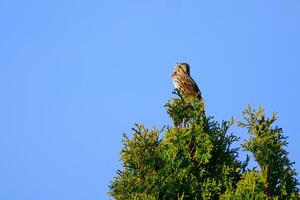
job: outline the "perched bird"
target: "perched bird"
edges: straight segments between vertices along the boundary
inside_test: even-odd
[[[175,89],[179,90],[180,93],[184,96],[190,97],[193,96],[201,100],[202,99],[200,90],[199,89],[197,85],[190,75],[190,68],[188,64],[186,63],[177,63],[173,72],[171,76],[175,87]]]

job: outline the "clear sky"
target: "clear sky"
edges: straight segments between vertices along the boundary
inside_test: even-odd
[[[215,116],[217,120],[235,118],[240,120],[242,111],[248,103],[254,106],[263,105],[269,113],[277,110],[280,118],[277,125],[283,127],[289,143],[288,149],[291,160],[296,161],[296,169],[300,173],[300,158],[299,153],[300,141],[299,126],[300,78],[300,0],[207,1],[161,0],[143,1],[139,0],[117,1],[88,0],[84,1],[58,0],[45,1],[29,0],[24,1],[0,0],[0,121],[0,200],[84,200],[109,199],[107,193],[109,183],[115,175],[115,171],[120,168],[119,153],[123,131],[131,134],[130,130],[134,123],[142,123],[150,128],[154,126],[160,127],[171,122],[163,107],[166,101],[172,97],[173,86],[170,77],[172,67],[176,62],[185,61],[191,64],[191,74],[200,87],[207,106],[207,113]],[[235,134],[245,138],[245,130],[233,128]]]

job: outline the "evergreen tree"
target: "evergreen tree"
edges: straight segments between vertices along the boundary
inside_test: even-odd
[[[233,124],[233,120],[218,123],[213,117],[207,117],[204,110],[204,105],[202,101],[194,98],[174,98],[165,105],[167,112],[173,121],[175,125],[166,127],[161,130],[154,128],[150,130],[141,125],[136,125],[133,129],[133,135],[131,139],[123,133],[123,147],[121,151],[121,158],[123,166],[122,170],[117,171],[117,175],[111,183],[109,194],[117,200],[141,199],[145,200],[150,199],[260,199],[299,199],[299,192],[297,188],[296,172],[293,168],[293,163],[289,161],[287,151],[283,149],[287,145],[286,138],[282,134],[282,128],[272,127],[272,123],[277,119],[275,115],[267,119],[261,107],[257,112],[248,107],[244,112],[246,122],[239,122],[239,126],[247,128],[251,138],[242,145],[243,149],[252,153],[259,166],[260,170],[254,169],[247,169],[248,158],[243,162],[238,159],[239,148],[233,148],[232,144],[240,139],[232,133],[228,133],[228,129]]]

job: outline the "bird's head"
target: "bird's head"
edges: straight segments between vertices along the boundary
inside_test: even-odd
[[[175,66],[174,73],[173,71],[172,76],[177,74],[181,74],[183,73],[187,75],[190,75],[190,68],[188,64],[186,63],[177,63]]]

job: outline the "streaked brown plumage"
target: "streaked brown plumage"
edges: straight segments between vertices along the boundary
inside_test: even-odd
[[[190,75],[190,68],[188,64],[186,63],[177,63],[175,69],[171,75],[172,77],[173,83],[176,89],[178,89],[183,96],[185,96],[189,97],[193,96],[199,99],[202,99],[200,90],[199,89],[197,85]]]

